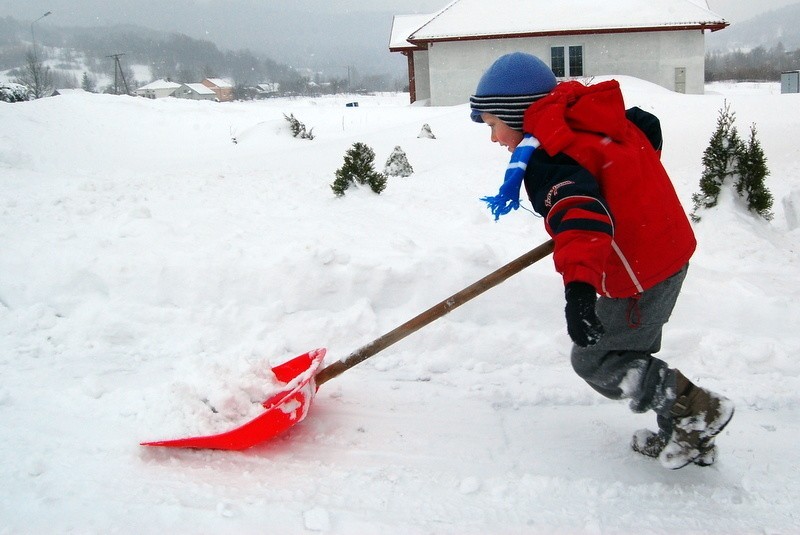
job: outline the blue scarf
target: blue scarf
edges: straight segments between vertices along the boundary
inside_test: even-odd
[[[487,203],[496,221],[503,215],[508,214],[512,209],[517,210],[520,206],[520,193],[528,163],[534,151],[539,145],[539,141],[530,134],[526,133],[523,139],[513,152],[508,166],[505,173],[504,181],[499,190],[498,195],[484,197],[480,199]]]

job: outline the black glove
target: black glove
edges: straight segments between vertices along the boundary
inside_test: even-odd
[[[565,288],[566,305],[565,310],[568,332],[575,344],[581,347],[585,347],[596,344],[604,333],[604,328],[596,314],[595,307],[597,297],[595,287],[583,282],[574,281],[567,284]]]

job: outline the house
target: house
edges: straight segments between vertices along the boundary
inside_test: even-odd
[[[152,99],[173,96],[176,90],[181,87],[181,84],[166,80],[160,79],[139,88],[133,92],[137,95]]]
[[[200,83],[184,83],[174,92],[174,97],[195,100],[211,100],[213,101],[217,99],[217,94],[210,88]]]
[[[233,84],[227,80],[219,78],[206,78],[201,83],[212,90],[216,95],[217,101],[224,102],[231,101],[234,99],[233,90]]]
[[[256,89],[256,93],[255,98],[267,98],[279,95],[280,88],[280,84],[276,82],[268,82],[266,83],[257,84]]]
[[[391,52],[399,52],[407,57],[411,101],[428,100],[431,105],[452,105],[466,102],[483,72],[500,55],[515,51],[529,52],[547,61],[559,79],[589,77],[601,75],[625,75],[640,78],[678,92],[702,95],[704,88],[705,32],[721,30],[730,24],[709,9],[706,0],[611,0],[601,3],[591,0],[563,0],[556,2],[534,2],[527,0],[454,0],[437,13],[429,15],[400,15],[394,17],[389,47]]]
[[[50,96],[54,96],[71,95],[81,94],[86,95],[84,94],[91,93],[81,88],[54,88]]]

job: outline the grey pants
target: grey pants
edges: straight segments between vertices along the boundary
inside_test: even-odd
[[[669,320],[688,269],[688,264],[677,273],[634,298],[619,299],[600,297],[597,302],[596,311],[605,328],[605,334],[596,345],[585,348],[573,346],[571,355],[572,365],[576,373],[603,396],[612,399],[630,399],[630,408],[635,412],[654,410],[659,416],[666,416],[675,401],[675,373],[664,361],[651,356],[660,350],[663,326]]]

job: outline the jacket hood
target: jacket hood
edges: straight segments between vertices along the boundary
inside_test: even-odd
[[[590,86],[574,81],[562,82],[547,96],[533,103],[526,111],[524,116],[523,129],[537,138],[546,152],[552,156],[560,152],[573,141],[577,132],[590,132],[608,137],[615,141],[622,140],[629,125],[625,113],[624,103],[619,84],[615,79]]]

